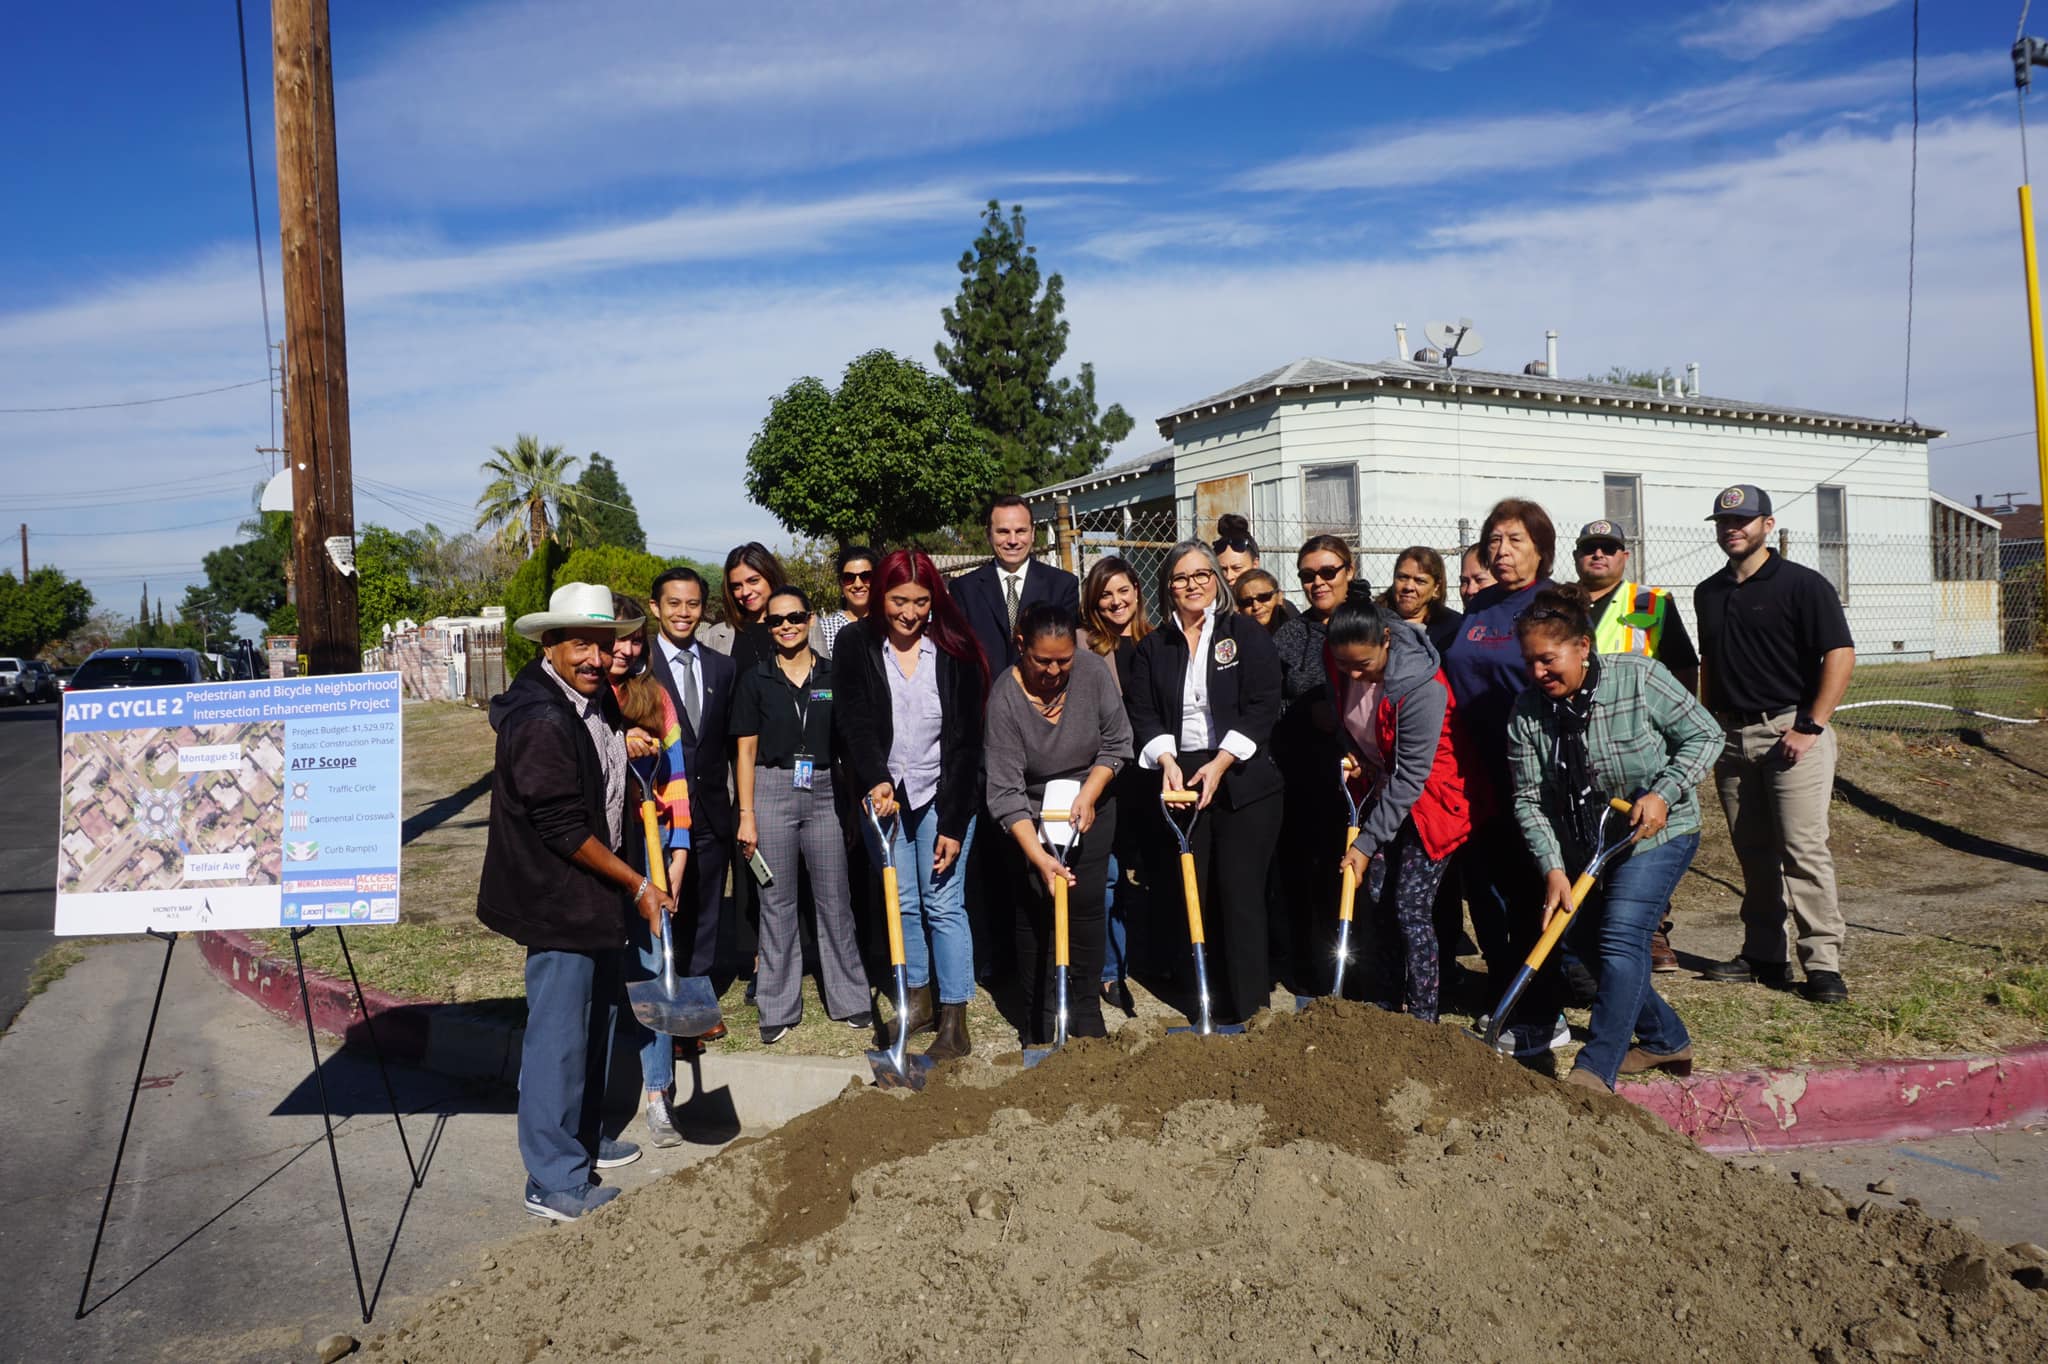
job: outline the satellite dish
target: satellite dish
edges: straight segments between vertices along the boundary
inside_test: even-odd
[[[288,464],[266,483],[259,500],[259,510],[265,512],[282,512],[289,513],[294,510],[292,496],[292,472]]]
[[[1472,319],[1461,317],[1456,323],[1430,322],[1425,325],[1425,333],[1432,344],[1443,352],[1445,365],[1450,366],[1459,355],[1474,355],[1483,350],[1484,340],[1474,328]]]

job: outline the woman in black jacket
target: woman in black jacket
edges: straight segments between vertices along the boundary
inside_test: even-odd
[[[940,1059],[963,1055],[971,1048],[964,1011],[975,990],[972,937],[964,901],[966,863],[981,797],[979,771],[989,668],[978,644],[930,558],[920,550],[897,550],[882,561],[869,618],[844,626],[835,645],[834,733],[857,792],[865,794],[882,817],[901,811],[897,841],[889,853],[898,877],[911,1014],[894,1025],[911,1034],[934,1025],[931,984],[937,985],[936,1037],[925,1054]]]
[[[1275,646],[1264,628],[1233,611],[1214,552],[1200,541],[1184,541],[1168,554],[1161,569],[1160,598],[1169,605],[1169,621],[1140,642],[1125,692],[1141,766],[1161,772],[1162,791],[1200,791],[1192,848],[1211,958],[1223,964],[1216,1012],[1221,1021],[1243,1021],[1268,1003],[1270,990],[1265,893],[1267,873],[1281,819],[1281,778],[1268,748],[1280,710],[1281,667]]]

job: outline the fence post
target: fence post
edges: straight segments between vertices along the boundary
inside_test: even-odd
[[[1059,566],[1068,573],[1076,573],[1075,552],[1075,530],[1071,500],[1063,496],[1055,499],[1054,510],[1054,535],[1056,552]]]
[[[1781,558],[1789,559],[1789,532],[1781,527],[1778,531],[1778,551]]]

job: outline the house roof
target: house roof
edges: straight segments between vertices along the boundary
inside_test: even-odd
[[[1176,449],[1169,445],[1145,454],[1107,464],[1077,478],[1031,490],[1023,495],[1033,500],[1111,486],[1136,480],[1157,472],[1163,472],[1171,477]]]
[[[1437,394],[1450,398],[1508,399],[1536,406],[1561,405],[1636,412],[1643,416],[1706,418],[1786,428],[1818,429],[1909,441],[1926,441],[1947,434],[1941,430],[1895,419],[1865,417],[1719,397],[1665,394],[1630,386],[1392,360],[1364,363],[1307,356],[1204,399],[1181,406],[1157,420],[1161,435],[1171,439],[1177,426],[1237,408],[1325,390],[1394,391]]]

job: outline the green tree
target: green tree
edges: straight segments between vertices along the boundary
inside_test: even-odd
[[[372,523],[357,530],[356,555],[359,634],[366,647],[381,638],[384,627],[403,619],[421,620],[435,614],[429,607],[430,595],[416,580],[420,557],[419,532],[401,533]]]
[[[265,634],[295,636],[298,631],[298,621],[295,604],[285,603],[265,619]]]
[[[876,546],[898,544],[968,515],[985,499],[999,468],[987,433],[974,426],[966,397],[941,377],[884,350],[874,350],[850,363],[836,392],[814,377],[802,378],[775,399],[747,454],[746,488],[751,499],[796,533],[842,543],[863,540]]]
[[[513,627],[520,616],[545,609],[565,556],[559,544],[548,538],[508,581],[503,595],[506,614],[504,659],[508,678],[537,656],[537,645],[517,634]]]
[[[557,445],[543,447],[535,436],[520,433],[511,449],[493,446],[494,456],[479,467],[491,479],[478,499],[477,530],[496,529],[509,544],[524,541],[529,557],[538,553],[542,543],[553,538],[566,545],[583,541],[589,536],[580,494],[572,476],[579,461]]]
[[[1678,381],[1668,366],[1661,370],[1635,369],[1614,365],[1605,374],[1587,375],[1587,381],[1591,382],[1646,389],[1656,389],[1661,381],[1666,392],[1675,391]]]
[[[224,603],[228,610],[265,619],[287,601],[287,564],[293,552],[291,534],[292,517],[286,513],[260,512],[238,528],[246,538],[208,553],[202,561],[207,578],[207,596]]]
[[[588,527],[588,538],[580,543],[617,546],[640,551],[646,550],[646,538],[631,497],[620,478],[612,461],[600,453],[593,452],[575,485]]]
[[[994,437],[1000,465],[996,489],[1015,492],[1086,473],[1101,462],[1110,447],[1130,432],[1134,422],[1119,404],[1098,415],[1093,365],[1083,363],[1077,380],[1052,377],[1068,346],[1069,324],[1063,319],[1063,279],[1056,273],[1042,279],[1034,248],[1026,243],[1024,209],[1014,205],[1006,221],[995,199],[985,209],[982,231],[957,265],[963,278],[954,306],[942,309],[942,322],[952,344],[938,343],[935,356],[948,375],[967,393],[971,418]]]
[[[607,544],[576,549],[567,555],[556,575],[556,583],[583,582],[604,584],[644,607],[652,581],[660,572],[680,561],[665,559],[647,552],[617,545]]]
[[[177,638],[180,644],[187,647],[219,651],[222,641],[232,639],[233,611],[222,606],[207,587],[197,584],[188,586],[178,608]]]
[[[24,581],[10,572],[0,573],[0,652],[33,657],[53,642],[64,639],[84,625],[90,616],[94,598],[84,585],[50,566],[33,569]]]

